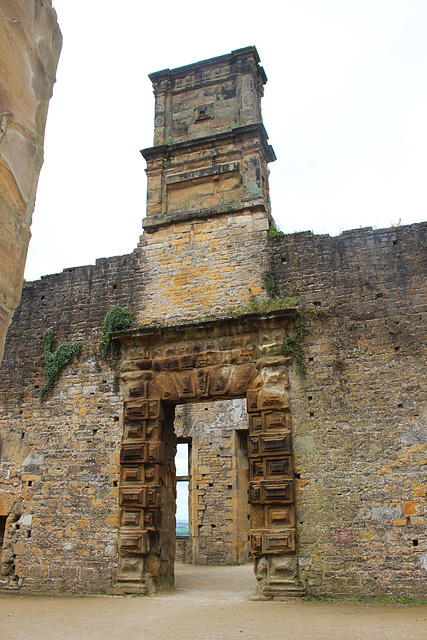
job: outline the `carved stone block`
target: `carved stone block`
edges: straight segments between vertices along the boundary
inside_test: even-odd
[[[186,371],[182,372],[181,371],[177,373],[171,374],[172,379],[179,398],[186,400],[193,399],[196,397],[194,380],[191,372]]]
[[[293,484],[292,480],[275,481],[269,481],[265,481],[255,482],[251,482],[249,486],[249,502],[256,504],[280,503],[280,502],[288,504],[293,503]]]
[[[254,413],[249,415],[249,430],[250,434],[257,434],[261,433],[263,425],[262,414],[260,413]]]
[[[278,431],[290,428],[290,416],[289,412],[282,411],[278,410],[272,411],[264,411],[261,413],[262,419],[262,428],[264,432]]]
[[[247,409],[248,413],[252,413],[258,411],[258,398],[259,390],[257,389],[249,389],[247,392],[246,396],[247,400]]]
[[[129,396],[130,398],[134,398],[147,399],[148,397],[148,382],[146,381],[143,381],[129,387]]]
[[[284,433],[286,434],[274,436],[248,436],[248,455],[251,457],[255,457],[270,454],[291,454],[291,437],[290,433]]]
[[[143,524],[143,510],[129,510],[123,509],[121,512],[121,525],[127,527],[132,527],[130,526],[139,527]]]
[[[145,440],[147,435],[147,425],[145,420],[126,423],[124,427],[124,440],[130,439],[134,439]]]
[[[144,514],[144,523],[145,529],[150,530],[158,530],[159,526],[159,519],[160,521],[159,511],[152,511],[146,510]]]
[[[143,466],[139,465],[126,466],[122,465],[121,470],[121,484],[132,483],[141,483],[144,481]]]
[[[265,527],[269,529],[291,528],[295,526],[295,510],[293,506],[271,505],[266,505],[265,510]]]
[[[148,402],[144,401],[128,401],[124,403],[124,417],[126,421],[138,421],[148,419],[149,415],[149,409]]]
[[[282,456],[280,457],[267,457],[250,459],[250,470],[251,478],[255,478],[284,477],[290,477],[292,472],[292,461],[291,456]]]
[[[162,440],[162,422],[159,420],[149,420],[146,424],[146,435],[147,439],[159,441]]]
[[[141,463],[147,460],[147,443],[123,443],[121,448],[120,457],[120,461],[122,465],[130,464]]]
[[[250,538],[251,542],[251,552],[253,555],[268,554],[287,554],[295,551],[295,532],[292,528],[288,530],[274,531],[262,530],[264,531],[257,531],[251,530]]]
[[[149,551],[149,541],[148,532],[144,531],[126,532],[120,531],[119,536],[119,548],[121,553],[126,552],[136,554],[147,554]]]
[[[282,385],[276,385],[278,386],[264,387],[259,391],[258,406],[260,410],[276,409],[289,408],[290,404],[289,401],[289,395]]]
[[[119,491],[119,505],[125,507],[129,507],[144,508],[147,503],[147,491],[146,487],[136,487],[132,488],[121,488]]]
[[[155,442],[153,443],[148,443],[147,447],[148,451],[147,460],[148,462],[159,463],[163,463],[165,458],[165,444],[162,442]]]
[[[118,575],[117,578],[120,581],[124,581],[137,582],[142,580],[144,571],[144,566],[143,557],[139,555],[132,555],[120,554],[119,559]]]
[[[272,530],[281,529],[289,529],[295,527],[295,510],[293,505],[270,504],[264,505],[256,504],[252,506],[251,519],[251,528],[255,530],[268,529]]]

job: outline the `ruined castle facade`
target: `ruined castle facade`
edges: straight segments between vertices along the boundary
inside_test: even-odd
[[[426,316],[426,223],[382,230],[358,229],[333,238],[305,232],[288,235],[272,234],[267,165],[276,158],[261,119],[261,99],[266,77],[252,46],[221,57],[151,75],[156,100],[154,146],[142,152],[147,164],[147,212],[139,245],[131,255],[98,260],[96,265],[71,269],[27,284],[8,335],[0,381],[0,494],[1,588],[27,591],[148,593],[173,583],[173,567],[177,552],[175,532],[176,442],[187,442],[191,449],[189,470],[190,536],[177,550],[181,559],[205,564],[253,561],[259,593],[269,598],[299,595],[425,596],[427,564],[426,531],[427,445],[425,320]],[[66,366],[54,388],[40,401],[44,378],[42,336],[50,328],[54,335],[53,351],[62,341],[81,344],[81,353]],[[120,359],[113,365],[102,357],[99,346],[104,316],[115,304],[132,312],[133,326],[114,335],[121,346]]]

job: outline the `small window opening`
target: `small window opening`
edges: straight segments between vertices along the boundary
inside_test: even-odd
[[[310,412],[310,418],[314,418],[315,416],[314,412]]]
[[[400,351],[400,346],[396,346],[394,347],[395,353],[399,353]]]
[[[311,402],[313,400],[313,396],[308,396],[308,402]]]
[[[321,302],[319,301],[313,301],[313,305],[316,307],[320,307],[321,306]]]
[[[98,431],[98,429],[96,428],[94,429],[93,430],[93,435],[96,436]]]
[[[27,486],[30,487],[31,487],[33,482],[34,481],[30,480],[27,482]]]
[[[399,242],[395,239],[396,240],[392,240],[394,241],[392,242],[395,247],[398,243]]]
[[[314,361],[314,357],[309,357],[308,360],[309,363],[312,363]]]
[[[176,491],[176,536],[189,536],[189,443],[177,443],[177,452],[175,458],[177,484]]]
[[[418,539],[413,539],[412,542],[414,547],[418,546],[419,542]]]
[[[403,407],[403,403],[398,403],[398,405],[397,405],[399,409],[402,409]]]

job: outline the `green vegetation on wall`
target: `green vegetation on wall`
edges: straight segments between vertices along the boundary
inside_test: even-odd
[[[111,333],[117,331],[125,331],[131,326],[132,320],[130,312],[119,306],[115,306],[110,308],[105,317],[103,324],[101,340],[101,351],[104,358],[110,356],[117,357],[119,353],[119,344],[117,340],[112,339]]]
[[[279,294],[278,287],[275,280],[270,271],[266,270],[263,274],[262,278],[264,287],[266,289],[268,296],[272,299],[276,298]]]
[[[304,350],[302,344],[305,336],[308,332],[306,325],[299,325],[296,330],[296,337],[286,337],[283,344],[283,355],[293,355],[296,364],[298,372],[301,378],[305,378],[306,374],[306,368],[304,360]]]
[[[74,356],[79,357],[81,350],[81,344],[77,343],[74,344],[64,341],[60,343],[55,352],[51,351],[54,339],[53,331],[49,329],[45,331],[41,340],[44,345],[44,353],[43,351],[44,364],[45,382],[41,392],[41,399],[45,398],[47,394],[54,386],[59,379],[62,371],[67,364],[71,361]]]

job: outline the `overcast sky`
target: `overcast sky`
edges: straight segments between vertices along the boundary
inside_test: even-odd
[[[40,178],[25,279],[29,280],[81,264],[93,264],[96,258],[132,252],[138,241],[145,208],[145,163],[138,150],[152,145],[154,98],[147,74],[165,68],[174,68],[255,44],[268,77],[263,103],[263,119],[278,160],[270,166],[273,215],[285,233],[310,229],[316,233],[339,234],[342,230],[366,226],[384,227],[426,220],[427,195],[427,0],[285,0],[274,2],[217,0],[213,3],[129,0],[89,0],[85,3],[53,0],[64,40],[53,97],[50,104],[45,143],[45,161]]]

